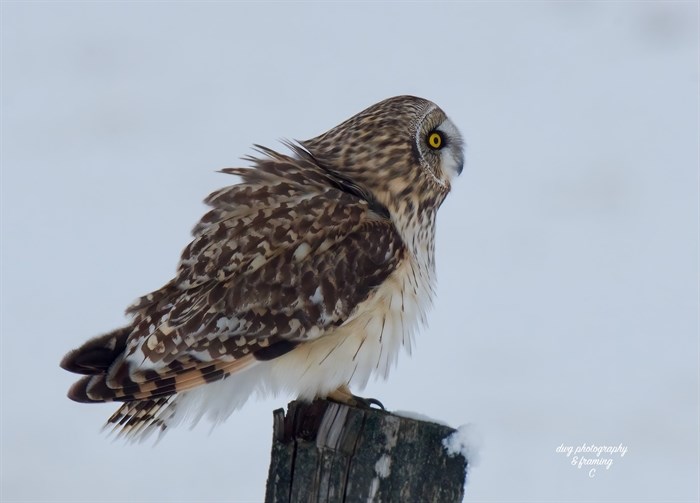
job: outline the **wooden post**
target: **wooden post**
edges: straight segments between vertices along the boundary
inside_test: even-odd
[[[431,502],[461,502],[464,494],[467,460],[461,455],[449,455],[443,445],[443,440],[456,431],[444,425],[397,416],[378,409],[357,408],[324,400],[317,400],[312,403],[296,401],[289,403],[286,416],[283,409],[274,410],[273,442],[266,494],[266,503],[314,502],[318,503],[367,501],[388,502],[420,501]]]

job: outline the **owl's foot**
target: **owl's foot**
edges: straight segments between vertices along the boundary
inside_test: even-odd
[[[345,404],[353,407],[366,408],[371,408],[373,405],[384,410],[386,410],[382,403],[378,400],[373,398],[368,398],[357,396],[351,393],[347,386],[342,386],[328,394],[327,398],[332,401]]]

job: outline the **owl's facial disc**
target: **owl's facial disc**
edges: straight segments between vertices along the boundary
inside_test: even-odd
[[[463,169],[464,162],[463,141],[461,135],[454,124],[447,118],[435,129],[445,137],[445,147],[439,150],[440,158],[440,163],[445,174],[449,177],[450,181],[460,175]]]
[[[429,176],[440,186],[449,190],[451,183],[462,171],[464,162],[463,143],[461,135],[456,127],[445,115],[441,110],[434,105],[426,114],[421,121],[417,133],[416,141],[421,158],[421,163]]]

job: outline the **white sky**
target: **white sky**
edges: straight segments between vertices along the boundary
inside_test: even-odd
[[[278,138],[310,138],[375,102],[396,94],[416,94],[437,102],[461,129],[468,143],[466,170],[439,214],[437,256],[440,283],[436,307],[411,359],[404,355],[388,382],[372,384],[364,394],[380,398],[389,409],[413,410],[457,425],[470,422],[483,439],[479,463],[470,474],[466,501],[698,501],[698,8],[696,2],[620,3],[309,3],[61,2],[2,2],[2,502],[261,501],[268,468],[272,410],[285,404],[287,396],[251,403],[210,435],[208,427],[171,431],[157,447],[113,444],[98,431],[115,406],[73,404],[64,395],[74,378],[57,367],[62,355],[88,338],[121,325],[129,302],[169,281],[192,226],[203,212],[202,198],[231,179],[213,171],[239,163],[254,142],[279,148]],[[627,445],[628,453],[592,478],[555,450],[560,445],[585,444]]]

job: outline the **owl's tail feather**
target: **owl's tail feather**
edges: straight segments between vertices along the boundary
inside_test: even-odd
[[[110,430],[109,434],[116,434],[116,438],[122,438],[132,442],[145,440],[158,431],[158,440],[162,437],[168,426],[168,422],[175,414],[177,400],[175,394],[152,400],[140,400],[123,404],[105,423],[103,430]]]
[[[120,358],[126,349],[127,339],[132,330],[132,326],[126,326],[108,333],[92,338],[78,348],[71,351],[60,361],[60,367],[68,371],[86,376],[77,381],[69,390],[68,397],[77,402],[89,403],[111,401],[108,396],[102,396],[89,392],[89,387],[93,386],[95,382],[102,381],[116,360]]]
[[[88,391],[88,386],[98,381],[102,382],[113,363],[125,352],[127,339],[132,330],[132,326],[126,326],[90,340],[78,348],[68,353],[59,364],[63,369],[87,376],[82,378],[72,386],[68,394],[69,398],[81,402],[103,402],[113,400],[109,395],[100,396]],[[167,427],[166,421],[175,414],[174,394],[150,400],[141,400],[125,403],[109,418],[103,429],[111,428],[111,433],[116,433],[118,438],[124,438],[131,441],[144,440],[156,431],[160,432],[159,439]]]
[[[203,362],[190,357],[182,358],[153,371],[149,378],[139,382],[134,382],[130,377],[130,370],[127,365],[122,377],[114,382],[110,381],[110,372],[87,376],[80,379],[69,389],[68,396],[72,400],[83,403],[89,403],[115,401],[127,402],[165,398],[176,393],[180,393],[203,385],[221,380],[232,374],[254,365],[259,362],[250,354],[239,359],[231,361],[219,361]]]
[[[100,336],[98,336],[88,341],[80,347],[71,351],[64,357],[60,363],[61,368],[71,372],[87,375],[105,374],[112,364],[126,349],[126,342],[129,335],[133,328],[129,325]]]
[[[163,398],[208,383],[223,379],[228,375],[249,366],[257,361],[252,354],[232,361],[215,360],[211,361],[201,361],[191,356],[185,356],[151,369],[143,370],[128,360],[125,355],[128,337],[132,328],[127,326],[92,339],[67,354],[59,364],[62,368],[85,376],[72,385],[67,396],[76,402],[87,403],[118,401],[127,402]]]
[[[252,353],[232,361],[217,360],[211,361],[201,361],[191,356],[181,357],[157,368],[141,371],[124,357],[128,337],[132,327],[125,327],[92,339],[68,354],[60,363],[61,368],[83,375],[69,390],[68,397],[76,402],[95,403],[117,401],[125,402],[109,419],[105,426],[119,437],[132,441],[142,441],[158,430],[160,438],[168,426],[181,422],[182,418],[193,416],[193,425],[201,415],[192,414],[191,403],[201,399],[200,394],[189,395],[189,391],[207,384],[215,383],[256,365],[260,360]],[[183,414],[175,415],[176,405],[184,399]],[[253,391],[248,390],[241,395],[245,398]]]

